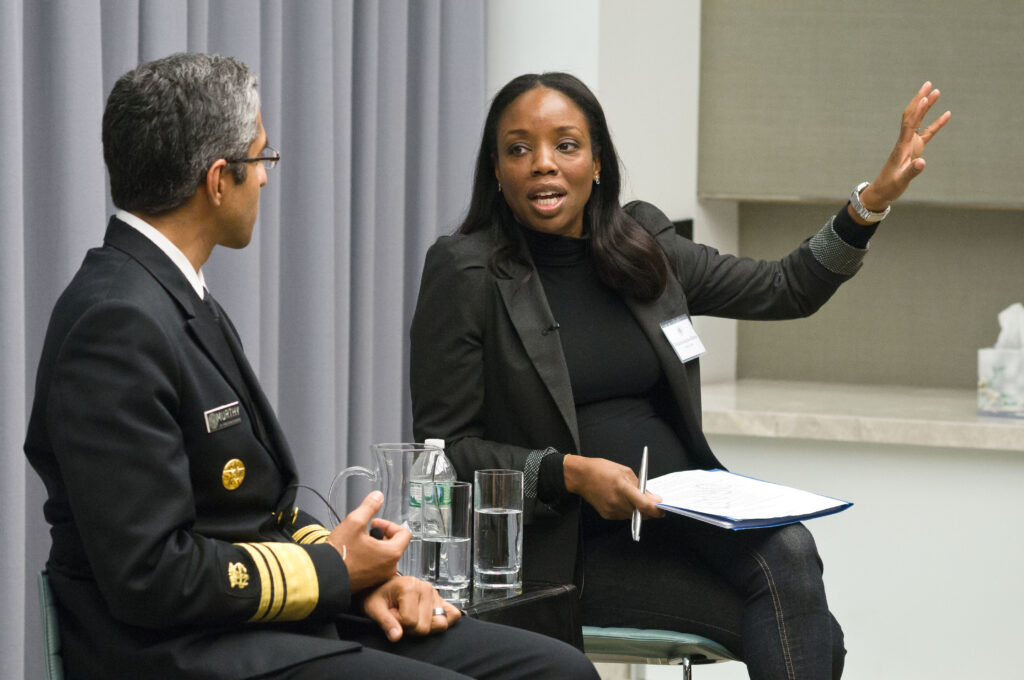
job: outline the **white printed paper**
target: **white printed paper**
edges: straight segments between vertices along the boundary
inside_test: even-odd
[[[766,482],[721,470],[691,470],[667,474],[648,481],[647,490],[661,496],[663,501],[657,505],[663,509],[723,527],[737,529],[765,527],[791,523],[838,512],[849,507],[852,503],[777,484]]]

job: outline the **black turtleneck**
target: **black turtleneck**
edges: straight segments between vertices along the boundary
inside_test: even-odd
[[[666,389],[657,355],[627,306],[623,296],[601,282],[595,272],[590,255],[589,238],[576,239],[522,229],[555,320],[559,325],[559,335],[568,370],[576,408],[580,435],[581,455],[609,459],[637,470],[644,445],[650,450],[649,472],[652,477],[676,470],[692,467],[678,438],[667,422],[657,414],[656,396]],[[552,480],[552,475],[562,475],[560,460],[549,455],[542,466],[539,481],[542,500],[554,481],[564,490],[564,479]],[[600,521],[591,508],[584,513],[586,527],[594,531]]]

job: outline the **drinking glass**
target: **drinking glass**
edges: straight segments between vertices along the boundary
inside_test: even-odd
[[[474,586],[482,591],[502,591],[513,594],[521,593],[522,586],[523,472],[514,470],[487,469],[475,471],[474,479],[474,526],[473,551]]]
[[[422,539],[417,570],[420,577],[434,585],[443,598],[459,607],[467,606],[469,600],[471,581],[471,539],[473,519],[473,487],[471,483],[454,481],[420,482],[412,481],[410,485],[422,484],[423,489],[412,489],[412,493],[425,500],[419,508]]]

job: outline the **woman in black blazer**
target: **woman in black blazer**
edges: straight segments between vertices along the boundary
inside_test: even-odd
[[[844,654],[842,631],[827,608],[818,553],[804,525],[732,533],[677,516],[644,525],[643,541],[631,541],[627,521],[635,508],[648,518],[662,517],[653,494],[640,494],[635,473],[644,445],[650,448],[650,476],[681,469],[720,467],[701,430],[698,359],[675,350],[662,329],[699,314],[748,319],[786,319],[812,314],[859,268],[870,236],[888,208],[923,168],[922,148],[949,118],[948,112],[919,132],[922,119],[940,94],[926,82],[904,112],[900,140],[874,181],[857,187],[847,205],[781,261],[767,262],[729,256],[677,236],[670,221],[655,207],[638,201],[621,207],[617,157],[600,104],[581,81],[562,73],[520,75],[496,94],[485,123],[468,215],[455,235],[440,238],[428,253],[412,329],[411,380],[415,438],[443,437],[460,478],[469,479],[477,468],[523,469],[525,494],[524,578],[578,585],[585,624],[663,628],[699,633],[723,643],[746,662],[752,678],[824,678],[841,676]]]

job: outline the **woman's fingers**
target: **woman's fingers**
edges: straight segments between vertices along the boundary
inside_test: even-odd
[[[927,144],[942,127],[944,127],[951,117],[951,112],[947,110],[937,119],[920,132],[923,143]]]

